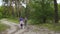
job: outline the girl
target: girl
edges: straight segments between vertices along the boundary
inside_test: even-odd
[[[20,26],[22,30],[24,27],[24,19],[22,18],[20,18]]]

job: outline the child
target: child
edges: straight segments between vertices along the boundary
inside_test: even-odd
[[[24,19],[22,18],[20,18],[20,26],[22,30],[24,27]]]

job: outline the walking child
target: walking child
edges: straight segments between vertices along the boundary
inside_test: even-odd
[[[24,19],[22,18],[20,18],[20,28],[23,29],[24,27]]]

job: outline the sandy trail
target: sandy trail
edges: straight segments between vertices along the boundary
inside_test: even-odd
[[[7,34],[60,34],[60,33],[48,30],[48,29],[40,27],[41,28],[34,26],[28,26],[28,27],[24,29],[20,29],[19,24],[17,24],[13,22],[11,22],[5,19],[1,19],[3,20],[0,20],[1,22],[11,27],[9,28],[11,29],[7,29]]]
[[[7,25],[10,26],[10,29],[7,29],[7,34],[19,34],[25,30],[26,29],[20,29],[19,24],[18,24],[11,22],[10,23],[7,19],[3,19],[1,20],[0,20],[2,23]]]

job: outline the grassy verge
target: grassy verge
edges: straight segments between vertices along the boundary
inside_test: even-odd
[[[7,25],[0,23],[0,32],[4,31],[9,28]]]
[[[48,28],[49,30],[58,31],[60,32],[60,23],[56,24],[48,23],[44,23],[46,24],[41,24],[36,26],[41,27]]]
[[[56,31],[60,31],[60,24],[59,26],[60,23],[56,24],[46,24],[42,25],[49,28],[48,29]]]
[[[19,22],[19,20],[17,19],[7,18],[9,22],[10,21],[18,24]]]

